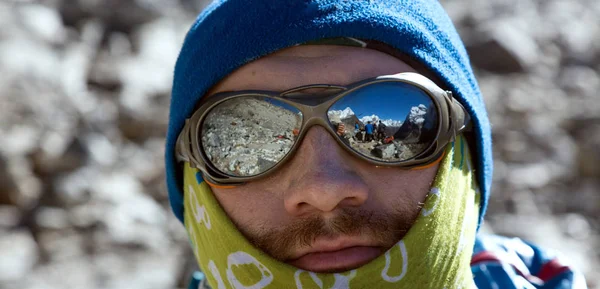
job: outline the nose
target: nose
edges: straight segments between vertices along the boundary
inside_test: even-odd
[[[365,203],[369,195],[369,188],[361,176],[357,173],[351,156],[339,146],[333,136],[320,126],[313,126],[306,135],[296,154],[290,162],[288,173],[292,173],[290,185],[286,191],[284,199],[286,209],[290,214],[298,216],[310,213],[316,213],[330,212],[343,206],[358,207]]]

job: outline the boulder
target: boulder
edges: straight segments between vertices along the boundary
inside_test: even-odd
[[[510,23],[502,21],[497,21],[490,23],[480,31],[478,37],[472,37],[471,43],[466,43],[466,47],[470,56],[472,65],[481,69],[497,73],[515,73],[524,72],[532,65],[538,61],[539,48],[532,37]]]
[[[24,278],[37,262],[38,258],[38,252],[37,245],[31,233],[25,230],[18,230],[20,231],[4,232],[0,232],[0,256],[2,256],[0,264],[0,284],[6,282],[19,280]]]
[[[16,227],[21,219],[21,213],[19,209],[13,206],[0,205],[0,230],[4,229],[2,228],[7,228],[7,229]]]
[[[87,152],[85,147],[77,137],[71,137],[71,140],[59,140],[62,142],[66,142],[67,144],[62,153],[55,154],[46,152],[45,150],[38,150],[33,153],[31,159],[34,166],[34,170],[41,175],[53,175],[73,171],[84,165],[87,159]]]
[[[18,192],[18,188],[12,175],[9,171],[7,161],[0,154],[0,204],[14,204],[14,195]]]
[[[380,145],[375,147],[372,152],[376,157],[383,159],[391,159],[395,156],[395,152],[396,148],[394,144],[386,144],[384,145]]]

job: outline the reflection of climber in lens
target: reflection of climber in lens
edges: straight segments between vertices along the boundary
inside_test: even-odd
[[[372,121],[368,121],[367,125],[365,125],[366,136],[365,137],[365,142],[370,142],[372,139],[373,141],[374,125],[370,122]]]
[[[377,129],[377,140],[379,140],[383,141],[386,137],[386,132],[385,134],[386,126],[380,119],[379,122]]]
[[[358,121],[357,121],[355,125],[355,140],[360,141],[364,141],[365,130],[365,126],[360,124]]]

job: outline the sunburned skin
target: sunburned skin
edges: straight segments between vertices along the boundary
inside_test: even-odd
[[[378,257],[400,240],[411,226],[416,218],[438,169],[437,165],[422,169],[408,170],[399,168],[377,167],[348,154],[326,130],[316,125],[310,129],[293,158],[274,173],[265,178],[232,188],[213,188],[213,192],[225,211],[239,229],[253,244],[273,257],[302,269],[317,272],[339,272],[359,267]],[[375,76],[416,71],[407,64],[391,56],[374,50],[352,47],[316,45],[292,47],[254,61],[238,69],[212,88],[209,94],[225,91],[234,91],[250,89],[280,91],[303,85],[320,83],[344,85]]]

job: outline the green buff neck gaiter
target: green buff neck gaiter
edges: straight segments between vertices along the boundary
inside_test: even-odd
[[[269,288],[283,289],[294,288],[353,288],[416,288],[420,289],[435,288],[475,288],[470,267],[470,261],[475,238],[479,207],[479,194],[474,180],[470,157],[465,140],[461,137],[448,146],[431,189],[417,219],[404,238],[385,253],[362,267],[342,273],[323,274],[305,271],[274,259],[250,243],[238,230],[220,206],[206,183],[198,183],[195,175],[200,173],[186,164],[184,171],[185,197],[185,223],[196,258],[201,268],[205,273],[212,288],[216,289],[235,288],[250,288],[254,289]]]

